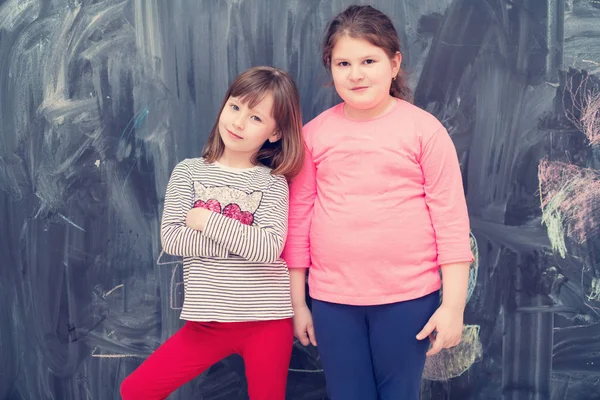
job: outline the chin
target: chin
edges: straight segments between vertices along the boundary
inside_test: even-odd
[[[376,103],[372,101],[368,101],[358,102],[350,100],[351,101],[345,100],[346,103],[350,106],[355,109],[362,110],[367,110],[372,108],[376,106]]]

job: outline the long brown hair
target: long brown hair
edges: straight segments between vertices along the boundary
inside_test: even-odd
[[[303,166],[304,158],[304,143],[302,135],[302,118],[298,91],[294,81],[289,74],[277,68],[266,66],[258,66],[245,71],[236,78],[227,91],[219,112],[219,117],[230,97],[237,97],[244,103],[248,103],[250,108],[254,107],[268,94],[273,95],[273,105],[272,116],[276,123],[276,130],[281,133],[281,137],[276,143],[265,142],[255,156],[253,162],[260,163],[273,169],[272,173],[285,176],[288,180],[299,173]],[[204,149],[203,156],[207,162],[216,162],[223,153],[225,146],[219,133],[219,122],[218,117],[206,143]]]
[[[400,49],[400,43],[396,29],[388,16],[370,5],[351,5],[332,19],[326,27],[322,45],[322,63],[329,71],[331,67],[331,56],[333,48],[340,37],[347,35],[353,38],[362,39],[384,50],[391,59]],[[401,68],[396,77],[392,81],[390,89],[390,95],[407,101],[412,102],[413,96],[405,81]]]

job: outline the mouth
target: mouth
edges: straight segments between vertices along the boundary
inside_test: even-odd
[[[244,138],[236,134],[228,129],[226,129],[229,135],[235,139],[238,139],[239,140]]]
[[[356,86],[358,87],[354,87],[350,90],[355,91],[362,91],[368,88],[368,86]]]

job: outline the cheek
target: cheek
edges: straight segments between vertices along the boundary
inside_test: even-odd
[[[230,107],[224,107],[219,116],[219,123],[226,123],[230,121],[235,113]]]
[[[391,79],[393,75],[393,69],[391,65],[382,65],[382,66],[379,72],[379,79],[383,81],[391,80]]]
[[[260,142],[261,146],[265,141],[269,140],[275,131],[275,128],[271,129],[270,127],[269,129],[265,129],[262,133],[260,137],[261,137]]]
[[[344,75],[342,71],[335,69],[331,71],[332,75],[332,79],[335,85],[336,85],[344,81]]]
[[[254,127],[250,130],[249,127],[246,127],[245,132],[248,144],[254,147],[260,147],[264,142],[264,141],[268,139],[268,134],[264,128]]]
[[[268,127],[269,128],[265,128],[261,129],[261,135],[260,133],[261,142],[263,142],[269,139],[272,135],[274,131],[274,128]]]

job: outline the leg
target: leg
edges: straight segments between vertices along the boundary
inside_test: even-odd
[[[429,340],[418,341],[415,336],[423,327],[439,305],[439,293],[436,292],[415,300],[377,306],[373,306],[369,311],[370,341],[373,354],[373,363],[379,396],[379,400],[403,399],[410,400],[419,400],[420,394],[421,378],[425,361],[425,354],[429,345]]]
[[[216,335],[213,329],[207,324],[192,322],[187,322],[180,330],[163,344],[130,375],[121,383],[121,395],[124,400],[137,400],[164,399],[172,392],[201,373],[214,363],[232,353],[226,341]]]
[[[377,393],[372,362],[365,308],[331,303],[313,300],[312,307],[316,338],[321,361],[324,369],[329,396],[333,400],[377,400]]]
[[[244,360],[250,400],[285,400],[286,385],[293,344],[293,326],[291,318],[282,320],[251,322],[246,332],[247,336],[244,340],[240,353]]]

